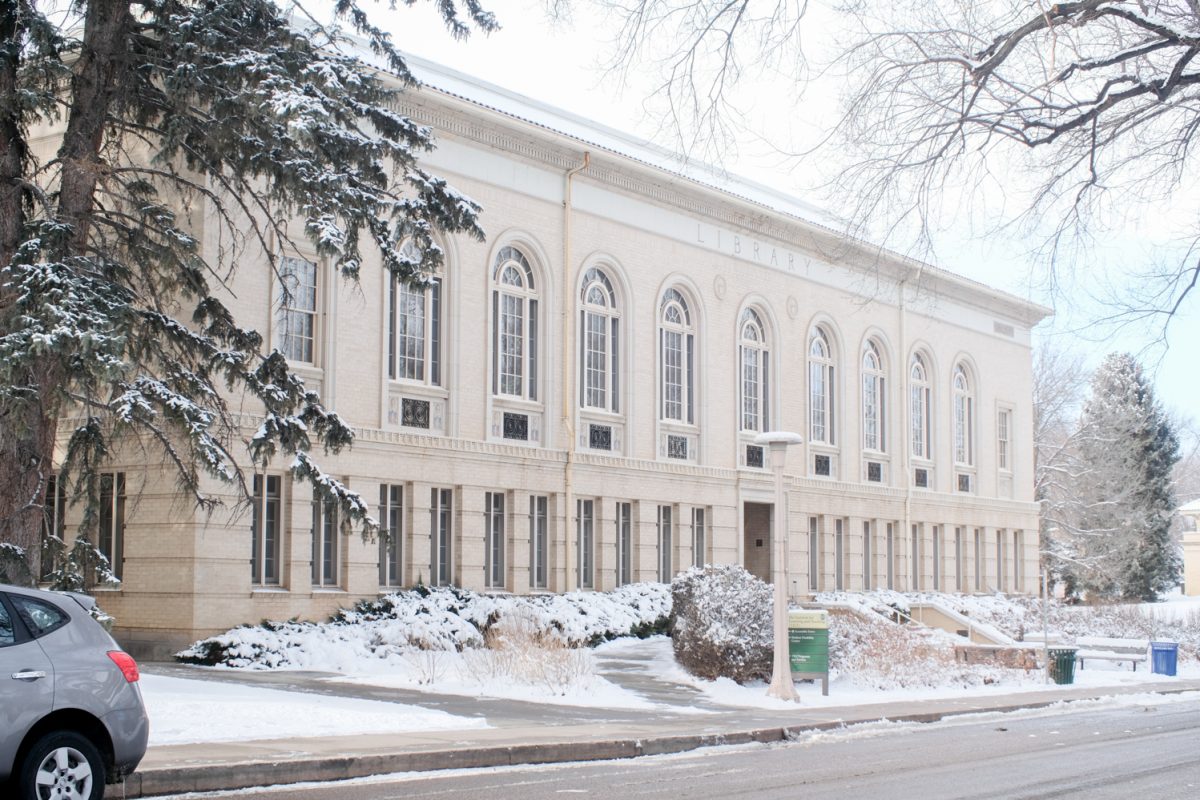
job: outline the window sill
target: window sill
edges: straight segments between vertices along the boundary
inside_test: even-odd
[[[519,397],[496,394],[492,396],[493,404],[520,410],[535,411],[539,411],[543,409],[544,405],[541,401],[531,400]]]
[[[622,424],[625,420],[625,414],[604,409],[588,407],[578,407],[578,415],[581,420],[599,422],[603,424]]]
[[[263,586],[256,586],[251,589],[251,595],[261,594],[263,595],[278,594],[286,595],[291,593],[289,590],[283,587]]]
[[[338,587],[317,587],[315,586],[311,588],[311,595],[325,594],[334,595],[343,595],[348,593],[345,589]]]
[[[411,381],[403,379],[396,379],[388,378],[388,388],[393,391],[442,399],[447,399],[450,394],[449,390],[440,386],[417,381]]]

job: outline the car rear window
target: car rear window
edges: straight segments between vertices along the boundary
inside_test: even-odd
[[[12,621],[4,604],[0,601],[0,647],[10,645],[15,642],[15,636]]]
[[[30,632],[36,638],[45,635],[65,625],[69,619],[66,613],[50,603],[19,595],[9,595]]]

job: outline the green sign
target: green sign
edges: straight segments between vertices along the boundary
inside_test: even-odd
[[[829,637],[827,612],[818,610],[790,611],[788,633],[790,666],[793,673],[824,674],[828,672],[829,652]]]

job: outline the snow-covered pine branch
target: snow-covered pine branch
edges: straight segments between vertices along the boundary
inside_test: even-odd
[[[71,500],[85,506],[81,534],[96,532],[97,474],[125,441],[159,448],[183,487],[202,505],[215,501],[201,489],[204,474],[247,494],[239,463],[283,457],[321,498],[340,507],[342,519],[370,530],[373,524],[360,497],[322,472],[308,453],[348,447],[352,432],[254,331],[239,324],[220,296],[232,272],[252,266],[280,274],[279,256],[303,242],[350,281],[356,279],[368,254],[398,280],[421,282],[441,265],[437,233],[460,233],[479,238],[478,205],[420,166],[419,157],[434,147],[431,130],[395,111],[398,90],[417,86],[394,45],[357,0],[336,0],[328,25],[274,0],[153,0],[75,3],[63,24],[59,5],[33,0],[0,17],[0,38],[11,44],[0,59],[0,411],[7,423],[0,438],[0,541],[29,564],[25,571],[0,565],[0,579],[30,580],[38,570],[46,477],[56,471]],[[452,35],[497,28],[496,20],[474,0],[446,0],[435,4]],[[62,132],[57,154],[37,159],[28,133],[41,125]],[[228,410],[231,397],[239,407],[259,408],[266,421],[255,436],[241,430]],[[82,419],[68,434],[62,463],[53,462],[59,423],[66,415]],[[81,550],[73,561],[93,582],[104,567]],[[202,220],[208,246],[197,238],[197,220]]]

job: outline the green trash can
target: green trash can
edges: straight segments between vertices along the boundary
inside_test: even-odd
[[[1048,648],[1048,663],[1049,675],[1056,684],[1063,685],[1073,684],[1075,661],[1077,648]]]

